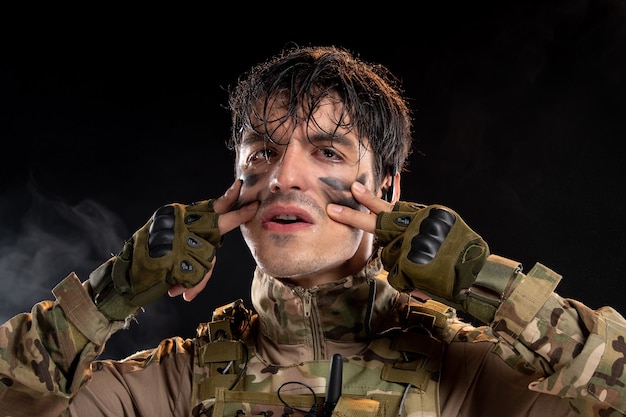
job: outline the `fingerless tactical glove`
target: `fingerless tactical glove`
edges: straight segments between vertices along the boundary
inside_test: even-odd
[[[110,259],[90,274],[89,283],[96,295],[95,300],[100,310],[111,319],[122,320],[142,307],[154,301],[166,293],[171,286],[177,284],[189,288],[199,283],[212,267],[212,261],[216,252],[216,248],[221,246],[222,240],[218,227],[218,215],[213,208],[213,200],[207,200],[190,205],[170,204],[159,208],[142,228],[135,232],[131,238],[126,241],[121,252]]]
[[[439,205],[426,206],[407,202],[397,202],[391,212],[382,212],[378,215],[376,233],[379,242],[383,247],[381,258],[384,268],[389,271],[388,280],[393,287],[402,292],[419,289],[454,306],[459,307],[485,322],[490,321],[512,276],[522,269],[518,263],[489,254],[489,248],[485,241],[468,226],[457,213],[450,209]],[[489,266],[484,268],[489,256]],[[478,279],[479,273],[482,279]]]

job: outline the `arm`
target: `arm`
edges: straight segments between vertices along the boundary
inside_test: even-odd
[[[142,308],[167,292],[172,296],[181,295],[188,301],[194,298],[204,287],[210,277],[215,258],[216,247],[220,245],[223,235],[248,220],[255,214],[256,204],[252,203],[237,210],[228,211],[237,200],[240,184],[238,180],[222,197],[188,206],[173,204],[157,210],[152,218],[128,240],[120,254],[111,258],[93,272],[84,284],[72,273],[53,290],[56,301],[46,301],[36,304],[31,312],[17,315],[0,327],[0,415],[59,415],[69,402],[88,382],[92,374],[91,364],[102,352],[106,342],[114,332],[127,325]]]
[[[387,203],[355,184],[352,189],[355,199],[371,210],[369,214],[330,204],[326,212],[335,220],[374,233],[382,246],[381,259],[389,274],[389,283],[401,292],[410,292],[417,289],[436,299],[463,310],[491,326],[504,343],[497,352],[511,366],[532,366],[545,377],[530,385],[530,389],[566,398],[583,415],[613,415],[626,413],[626,378],[624,374],[626,322],[622,316],[609,307],[593,311],[578,301],[563,299],[553,291],[562,277],[539,263],[526,274],[516,262],[491,254],[487,245],[454,211],[442,206],[426,206],[405,202]]]
[[[71,274],[60,283],[53,291],[57,298],[56,302],[44,301],[35,305],[30,314],[22,313],[5,322],[0,329],[0,414],[5,415],[26,415],[57,416],[68,406],[70,399],[89,379],[91,375],[90,365],[104,349],[106,342],[113,333],[125,325],[124,321],[111,322],[96,308],[88,293],[75,274]]]
[[[525,357],[540,356],[546,365],[544,372],[547,378],[530,383],[531,390],[566,398],[584,415],[599,415],[608,406],[622,414],[626,413],[626,376],[624,372],[626,345],[624,341],[626,334],[626,320],[610,306],[593,310],[579,301],[562,298],[550,289],[558,283],[559,276],[541,264],[537,264],[527,275],[519,274],[510,295],[502,301],[493,319],[492,326],[497,335],[507,342]],[[513,358],[503,355],[505,360]]]

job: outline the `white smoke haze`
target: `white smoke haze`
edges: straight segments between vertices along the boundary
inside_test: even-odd
[[[5,289],[0,295],[0,318],[3,322],[15,314],[29,308],[36,302],[53,297],[51,291],[52,287],[71,272],[75,271],[82,280],[88,272],[107,259],[107,254],[118,252],[128,234],[120,218],[103,206],[94,201],[85,200],[73,206],[61,200],[54,200],[39,193],[30,183],[25,190],[16,190],[10,195],[4,195],[0,201],[0,210],[2,217],[0,224],[0,268],[2,272]]]
[[[74,270],[83,282],[92,270],[122,248],[124,240],[132,234],[118,215],[96,201],[86,199],[73,206],[62,200],[45,196],[30,184],[25,188],[12,190],[0,196],[0,267],[3,289],[0,293],[0,321],[4,322],[19,313],[30,312],[33,305],[43,300],[53,300],[52,288]],[[147,329],[140,330],[138,323],[133,323],[129,330],[119,332],[113,336],[103,357],[122,357],[137,350],[154,346],[162,335],[147,335]],[[152,304],[137,319],[163,328],[175,324],[178,319],[175,309],[165,301]]]

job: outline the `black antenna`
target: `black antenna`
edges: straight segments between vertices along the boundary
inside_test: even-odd
[[[326,394],[323,411],[323,417],[331,417],[333,411],[341,395],[342,389],[343,357],[339,354],[334,354],[330,366]]]

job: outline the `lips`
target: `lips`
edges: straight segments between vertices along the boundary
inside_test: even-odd
[[[278,230],[282,228],[309,226],[314,223],[311,215],[305,210],[299,207],[290,205],[281,205],[277,206],[273,206],[268,208],[262,213],[261,222],[264,227]]]

